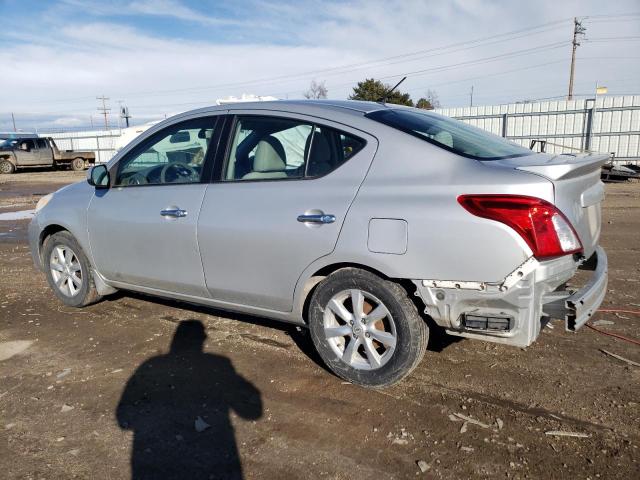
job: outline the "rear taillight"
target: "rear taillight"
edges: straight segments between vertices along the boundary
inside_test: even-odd
[[[468,211],[474,215],[503,223],[514,229],[528,244],[536,258],[546,258],[581,252],[582,246],[575,231],[566,217],[552,204],[539,198],[517,195],[505,195],[479,194],[477,195],[462,195],[458,197],[458,202]]]

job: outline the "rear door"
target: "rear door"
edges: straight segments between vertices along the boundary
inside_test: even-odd
[[[370,165],[377,147],[377,141],[372,137],[348,127],[298,115],[270,112],[267,116],[248,111],[239,113],[233,120],[228,151],[217,181],[208,186],[198,224],[198,236],[207,288],[214,299],[231,304],[238,304],[285,312],[291,310],[295,286],[303,270],[315,260],[333,251],[345,216]]]
[[[39,138],[35,140],[38,150],[39,163],[43,165],[51,165],[53,162],[53,157],[51,149],[46,139]]]
[[[112,185],[108,190],[97,190],[89,206],[88,221],[90,244],[97,270],[109,280],[135,286],[200,297],[208,297],[197,242],[197,219],[211,173],[211,157],[217,143],[216,115],[183,121],[167,126],[144,140],[123,156],[110,170]]]

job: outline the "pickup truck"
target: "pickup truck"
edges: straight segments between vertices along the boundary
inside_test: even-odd
[[[6,140],[0,144],[0,174],[10,174],[15,172],[17,168],[50,166],[55,167],[68,167],[76,171],[83,170],[95,162],[95,153],[91,151],[59,150],[54,140],[50,138],[19,137]]]

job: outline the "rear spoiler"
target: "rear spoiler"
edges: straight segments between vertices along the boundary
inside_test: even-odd
[[[544,176],[552,180],[564,179],[577,177],[595,171],[599,169],[610,160],[610,154],[562,154],[550,158],[538,165],[517,166],[516,169],[526,171]]]

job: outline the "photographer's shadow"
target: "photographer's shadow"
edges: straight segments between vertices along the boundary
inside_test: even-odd
[[[203,352],[203,346],[206,335],[202,323],[193,319],[180,322],[176,330],[169,353],[150,358],[142,364],[128,381],[117,408],[116,417],[121,428],[133,431],[134,436],[131,461],[132,479],[242,479],[242,470],[234,432],[229,416],[231,410],[235,411],[241,418],[255,420],[262,416],[262,402],[260,392],[252,384],[236,373],[229,358]]]

